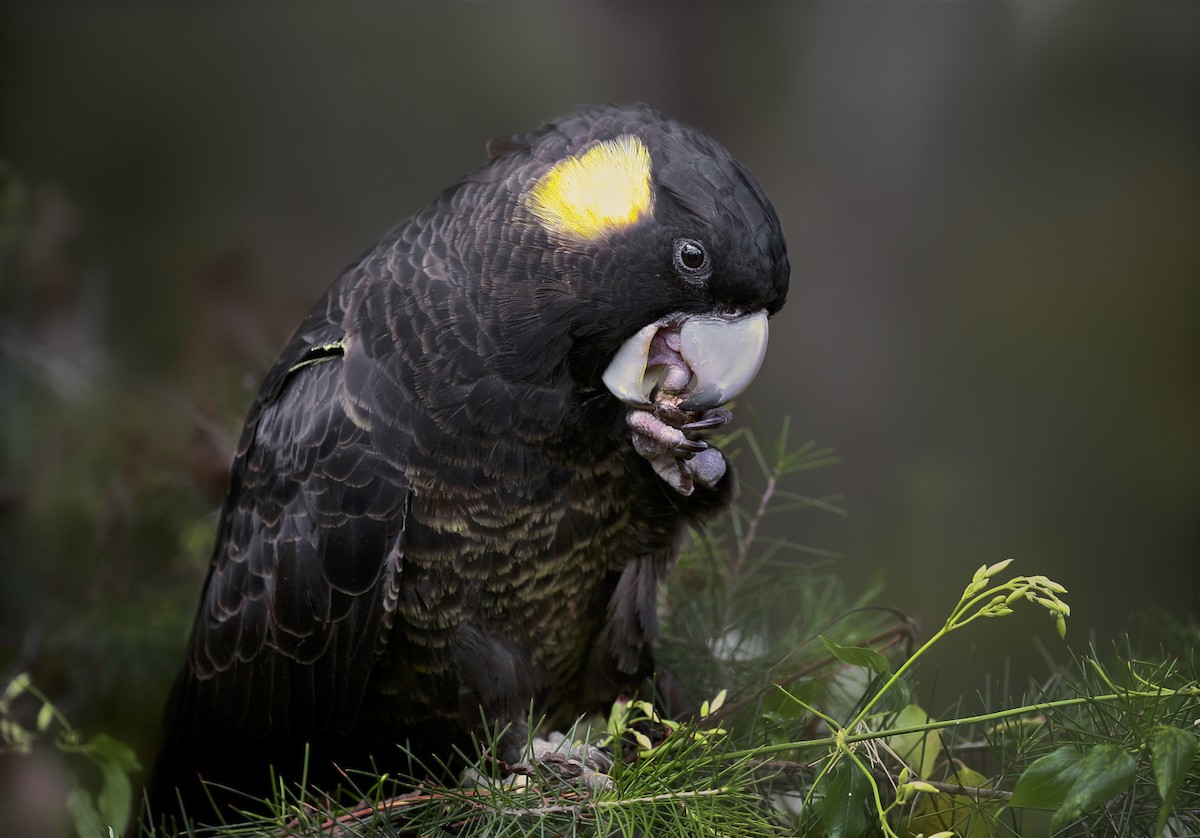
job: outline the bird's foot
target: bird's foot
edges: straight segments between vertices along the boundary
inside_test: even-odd
[[[614,763],[611,754],[602,749],[585,744],[574,743],[562,733],[553,732],[547,738],[535,737],[531,742],[527,760],[508,767],[515,775],[532,778],[540,778],[584,786],[593,792],[614,789],[613,783],[608,773]]]
[[[649,462],[657,474],[675,490],[685,496],[692,494],[696,484],[710,488],[718,483],[726,471],[726,463],[723,453],[697,437],[701,434],[722,427],[732,420],[732,414],[724,408],[713,408],[698,415],[660,407],[653,412],[641,409],[630,409],[625,420],[633,431],[633,445],[636,451]]]

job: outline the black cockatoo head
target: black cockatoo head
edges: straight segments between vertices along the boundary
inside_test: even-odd
[[[505,328],[504,343],[527,371],[555,359],[584,388],[603,387],[631,406],[647,404],[656,388],[670,388],[683,395],[685,409],[703,409],[727,402],[748,385],[761,362],[766,345],[768,316],[783,306],[788,287],[789,267],[779,218],[754,177],[722,147],[702,133],[667,118],[650,107],[589,107],[530,133],[495,141],[488,148],[494,159],[477,180],[506,191],[503,224],[509,237],[508,275],[484,288]],[[524,265],[529,271],[514,281],[512,268]]]

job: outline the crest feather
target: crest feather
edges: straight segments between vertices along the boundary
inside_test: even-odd
[[[582,153],[559,161],[535,183],[525,199],[528,208],[547,230],[562,237],[579,240],[593,240],[630,226],[653,213],[653,197],[650,153],[642,141],[634,135],[626,134],[611,140],[598,143]]]

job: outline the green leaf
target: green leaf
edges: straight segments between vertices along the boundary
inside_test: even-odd
[[[67,797],[66,806],[78,836],[95,836],[108,834],[103,821],[89,792],[81,788],[76,787],[70,791]]]
[[[127,772],[135,772],[142,768],[132,748],[106,734],[100,733],[85,742],[79,743],[59,743],[60,749],[80,754],[101,765],[110,764]]]
[[[864,667],[874,672],[881,677],[886,678],[891,675],[891,667],[885,656],[873,649],[858,647],[843,646],[824,636],[818,636],[832,655],[842,662],[852,665]]]
[[[821,784],[824,799],[821,811],[821,817],[827,838],[858,838],[866,833],[868,826],[865,805],[869,791],[869,781],[850,760],[842,760],[826,775]]]
[[[27,673],[22,673],[13,678],[5,687],[4,691],[0,695],[0,708],[6,709],[13,700],[28,689],[31,683],[31,676]]]
[[[900,713],[911,704],[912,696],[912,686],[905,680],[901,678],[891,682],[888,686],[881,706],[886,711]]]
[[[1092,747],[1077,764],[1078,772],[1062,803],[1051,819],[1050,829],[1053,833],[1085,813],[1094,810],[1126,790],[1133,781],[1136,771],[1135,761],[1120,745],[1104,744]]]
[[[915,771],[918,778],[927,779],[932,778],[937,763],[941,757],[942,748],[940,734],[935,730],[897,734],[887,737],[885,741],[891,749]],[[914,727],[938,721],[929,716],[928,712],[918,705],[910,704],[899,713],[891,723],[892,728]]]
[[[69,802],[70,811],[76,825],[97,823],[104,827],[112,827],[119,833],[129,821],[133,810],[133,792],[130,774],[141,769],[135,753],[129,746],[103,733],[81,743],[72,737],[64,737],[57,743],[60,750],[81,755],[95,763],[101,771],[102,785],[95,799],[83,791]],[[96,834],[95,830],[87,831],[80,829],[79,835]]]
[[[114,828],[117,833],[123,832],[132,814],[133,797],[132,786],[129,777],[122,768],[110,762],[101,763],[103,783],[96,800],[97,808],[106,825]]]
[[[1009,805],[1028,808],[1052,808],[1060,805],[1078,776],[1083,755],[1073,748],[1064,746],[1050,754],[1036,760],[1023,772],[1016,785]]]
[[[44,732],[48,730],[54,719],[54,712],[55,708],[50,703],[43,703],[37,715],[36,725],[38,732]]]
[[[1098,807],[1122,792],[1132,783],[1136,768],[1134,760],[1122,747],[1112,744],[1096,745],[1084,754],[1065,746],[1031,764],[1018,781],[1009,805],[1021,807],[1043,808],[1058,807],[1050,822],[1052,833],[1081,815]]]
[[[1151,762],[1162,804],[1160,808],[1155,833],[1161,835],[1175,799],[1196,756],[1197,737],[1189,731],[1164,725],[1155,733],[1150,742]]]
[[[32,747],[33,741],[33,736],[21,726],[6,718],[0,717],[0,742],[4,743],[5,749],[21,753],[28,753]]]

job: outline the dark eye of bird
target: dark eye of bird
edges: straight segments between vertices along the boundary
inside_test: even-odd
[[[690,239],[683,239],[676,242],[675,251],[675,263],[680,270],[686,273],[697,273],[705,267],[707,262],[707,253],[700,242]]]

